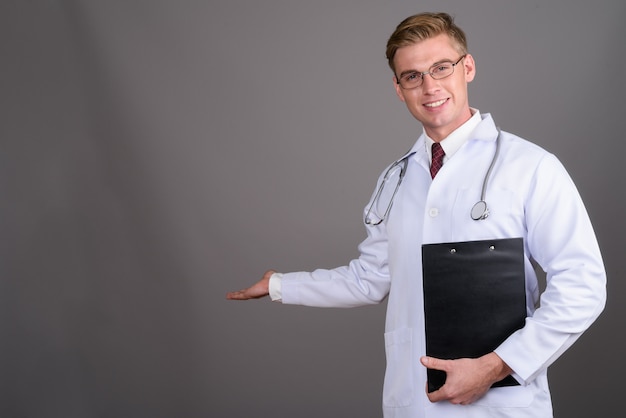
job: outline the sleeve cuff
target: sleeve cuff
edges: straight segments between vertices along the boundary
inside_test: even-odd
[[[273,302],[282,302],[282,284],[281,282],[283,274],[279,273],[274,273],[270,276],[269,285],[269,296]]]

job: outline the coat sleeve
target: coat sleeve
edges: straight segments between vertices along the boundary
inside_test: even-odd
[[[368,237],[359,247],[361,253],[359,258],[353,260],[346,266],[330,269],[318,269],[311,272],[296,272],[283,274],[281,282],[282,288],[282,303],[319,307],[330,307],[345,308],[380,303],[388,294],[390,283],[387,262],[383,259],[386,252],[383,248],[387,245],[378,238]]]
[[[527,233],[527,246],[530,256],[536,260],[546,273],[546,288],[540,298],[540,304],[532,316],[528,317],[524,327],[512,335],[495,351],[515,372],[517,377],[528,383],[551,364],[574,343],[602,312],[606,302],[606,275],[598,243],[590,219],[575,185],[560,162],[552,154],[546,154],[539,162],[527,192],[524,205]]]
[[[348,265],[332,269],[318,269],[311,272],[298,272],[286,273],[282,275],[281,283],[282,303],[319,307],[328,307],[347,308],[380,303],[384,300],[390,290],[390,276],[388,260],[388,240],[385,223],[376,226],[366,225],[367,238],[359,244],[359,257],[351,261]],[[382,180],[382,176],[378,181],[378,185]]]

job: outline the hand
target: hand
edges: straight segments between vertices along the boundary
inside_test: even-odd
[[[512,373],[512,369],[496,354],[492,352],[479,358],[473,359],[466,358],[454,360],[445,360],[428,357],[421,357],[422,364],[428,368],[445,371],[447,376],[445,384],[438,390],[427,394],[430,401],[435,402],[446,400],[454,404],[468,405],[479,399],[488,391],[492,384],[504,378]]]
[[[230,300],[243,300],[256,299],[264,297],[269,295],[269,280],[271,276],[276,271],[269,270],[264,274],[262,279],[248,288],[237,291],[227,293],[226,298]]]

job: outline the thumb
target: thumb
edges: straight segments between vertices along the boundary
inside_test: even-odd
[[[445,371],[446,369],[446,364],[448,361],[432,357],[424,356],[420,357],[421,364],[430,369],[441,370]]]

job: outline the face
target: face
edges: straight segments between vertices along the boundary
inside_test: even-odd
[[[416,44],[398,49],[394,58],[395,70],[394,82],[397,95],[406,105],[410,113],[423,125],[426,132],[433,140],[438,141],[443,139],[469,119],[471,115],[468,101],[467,84],[472,81],[475,75],[475,66],[473,57],[469,54],[455,66],[454,73],[446,78],[435,80],[429,75],[424,75],[423,82],[419,87],[406,90],[397,84],[397,78],[404,73],[412,71],[427,72],[434,64],[444,61],[455,63],[462,54],[458,52],[449,36],[443,34],[420,42]]]

